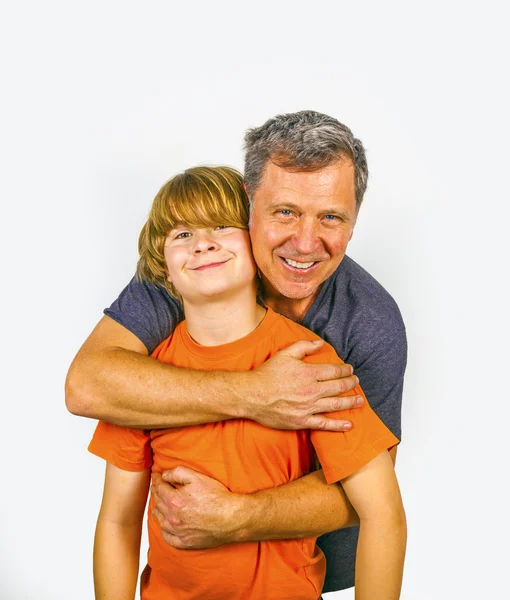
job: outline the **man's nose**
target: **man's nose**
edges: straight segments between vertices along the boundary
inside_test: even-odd
[[[319,236],[319,223],[314,219],[301,219],[297,224],[293,239],[294,248],[302,255],[313,254],[322,245]]]
[[[206,251],[212,251],[218,249],[218,243],[215,237],[213,232],[208,230],[204,230],[198,231],[195,234],[194,253],[200,253]]]

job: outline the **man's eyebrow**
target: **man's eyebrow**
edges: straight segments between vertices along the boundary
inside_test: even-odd
[[[266,206],[271,209],[285,208],[300,209],[299,205],[289,200],[279,199],[275,199],[275,200],[271,202]]]

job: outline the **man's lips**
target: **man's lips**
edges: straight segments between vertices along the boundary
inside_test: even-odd
[[[298,261],[285,257],[279,256],[282,263],[285,267],[295,273],[308,273],[320,264],[321,261]]]
[[[189,270],[197,271],[201,271],[220,266],[228,262],[228,258],[227,260],[223,261],[214,262],[203,265],[200,266]]]

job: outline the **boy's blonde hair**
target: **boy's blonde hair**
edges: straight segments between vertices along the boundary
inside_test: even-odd
[[[180,295],[168,280],[164,252],[165,241],[170,231],[179,223],[184,223],[192,227],[211,227],[223,225],[247,229],[249,218],[249,202],[243,184],[243,177],[236,169],[224,166],[200,166],[188,169],[181,174],[177,175],[164,184],[154,199],[148,218],[140,233],[138,246],[139,250],[139,258],[137,266],[137,277],[142,280],[162,285],[174,296],[180,299]]]

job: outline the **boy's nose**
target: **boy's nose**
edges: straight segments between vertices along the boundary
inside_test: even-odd
[[[218,244],[213,235],[207,232],[202,231],[196,233],[194,253],[200,253],[206,251],[211,251],[217,249]]]

